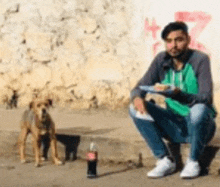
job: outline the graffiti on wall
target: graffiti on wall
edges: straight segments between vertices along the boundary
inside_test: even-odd
[[[175,13],[174,17],[176,21],[191,22],[195,23],[195,25],[189,32],[190,37],[191,35],[191,42],[189,47],[200,50],[204,52],[208,52],[204,45],[201,43],[197,41],[197,40],[199,36],[211,20],[211,15],[208,14],[204,12],[189,12],[183,11],[185,12],[180,11]],[[144,28],[145,35],[147,35],[149,33],[153,34],[152,35],[153,41],[152,48],[154,57],[158,52],[159,47],[160,45],[161,47],[162,43],[159,36],[158,38],[158,32],[160,33],[162,28],[158,25],[155,19],[152,20],[152,23],[150,23],[148,19],[145,19]]]
[[[145,34],[146,36],[148,33],[152,33],[153,42],[152,46],[153,50],[153,56],[155,56],[156,55],[158,51],[158,47],[162,44],[160,40],[158,39],[157,34],[158,31],[161,31],[161,27],[157,25],[156,21],[154,18],[151,25],[150,24],[147,18],[146,17],[145,22],[144,28]]]

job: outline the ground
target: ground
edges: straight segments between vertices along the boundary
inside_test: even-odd
[[[35,169],[34,165],[33,153],[28,154],[28,163],[24,164],[20,163],[18,153],[16,147],[9,147],[8,141],[16,142],[16,138],[12,136],[14,132],[19,130],[19,124],[14,122],[19,121],[23,109],[6,110],[2,107],[0,107],[1,124],[0,129],[2,131],[0,139],[1,150],[0,155],[0,186],[3,187],[46,187],[104,187],[143,187],[151,187],[164,186],[169,187],[174,186],[183,187],[187,186],[202,187],[220,187],[220,175],[219,171],[220,167],[220,163],[218,159],[214,159],[216,162],[212,162],[209,173],[196,179],[190,180],[183,180],[179,178],[180,171],[179,171],[172,175],[159,179],[148,179],[145,174],[154,167],[155,159],[152,157],[145,162],[143,167],[138,168],[134,165],[120,162],[109,162],[99,161],[98,166],[98,178],[94,179],[89,179],[86,177],[87,163],[84,159],[78,159],[75,161],[70,161],[66,162],[61,166],[54,166],[50,160],[42,163],[44,164],[40,167]],[[100,127],[101,124],[103,129],[113,128],[114,130],[108,131],[110,135],[119,136],[124,139],[128,140],[135,137],[140,139],[140,135],[134,131],[133,127],[128,126],[127,113],[122,115],[122,113],[116,112],[109,112],[104,114],[100,111],[93,112],[88,112],[82,111],[74,112],[67,110],[52,109],[56,121],[61,122],[60,125],[65,125],[65,127],[75,126],[77,130],[83,124],[85,129],[90,127],[89,124],[94,125],[90,128]],[[130,131],[123,135],[122,133],[126,127]],[[102,131],[100,131],[102,134],[107,135]],[[99,131],[92,131],[90,132],[94,133]],[[122,127],[117,129],[120,124]],[[63,155],[60,159],[64,160]],[[5,141],[7,136],[9,140]],[[129,134],[129,138],[125,136]]]
[[[132,187],[134,186],[139,187],[143,187],[147,186],[151,187],[164,186],[169,187],[174,186],[183,187],[187,186],[202,187],[210,187],[208,186],[216,187],[220,187],[220,177],[217,172],[218,166],[212,169],[209,175],[199,177],[199,178],[191,180],[182,180],[179,176],[179,172],[169,176],[159,179],[148,179],[146,176],[146,172],[150,170],[153,166],[151,160],[149,160],[149,165],[139,168],[125,164],[107,163],[98,163],[98,178],[94,179],[88,179],[86,176],[87,166],[87,162],[83,160],[79,160],[68,162],[61,166],[55,166],[49,161],[44,162],[42,166],[38,168],[34,167],[33,157],[29,157],[29,163],[21,164],[19,161],[18,155],[6,155],[0,157],[0,175],[1,187],[18,187],[16,186],[29,187],[78,187]]]

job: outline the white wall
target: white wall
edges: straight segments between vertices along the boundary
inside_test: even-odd
[[[220,72],[219,74],[220,66],[220,56],[219,52],[220,48],[220,15],[219,13],[220,1],[216,0],[203,1],[199,0],[150,0],[146,2],[146,0],[136,0],[133,3],[136,5],[134,6],[138,13],[132,17],[138,22],[133,29],[133,36],[136,40],[138,37],[142,38],[144,34],[144,36],[146,51],[146,62],[151,61],[153,58],[159,51],[164,50],[164,46],[160,36],[161,32],[165,25],[171,22],[175,21],[175,15],[178,12],[185,12],[183,15],[183,21],[185,21],[189,27],[192,37],[196,43],[200,43],[204,46],[205,50],[194,46],[196,45],[191,46],[191,47],[203,50],[203,51],[208,53],[210,56],[212,64],[212,69],[215,86],[217,88],[220,83]],[[153,19],[159,28],[156,33],[156,36],[153,36],[151,31],[145,27],[147,25],[146,19],[151,27],[152,25]],[[204,28],[202,30],[198,27],[203,24]],[[146,67],[150,64],[147,63]]]

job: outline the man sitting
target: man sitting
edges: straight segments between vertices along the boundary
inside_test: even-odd
[[[167,25],[162,32],[162,38],[165,43],[166,51],[159,53],[155,58],[147,71],[142,78],[131,92],[131,101],[130,114],[137,128],[148,144],[154,155],[158,160],[156,167],[151,171],[147,173],[147,177],[156,178],[161,177],[173,173],[176,169],[176,163],[169,153],[169,151],[164,141],[164,138],[174,143],[189,143],[191,146],[190,153],[185,166],[180,175],[181,178],[194,178],[199,176],[201,169],[198,161],[203,153],[205,147],[214,135],[216,126],[214,120],[216,113],[212,105],[213,101],[213,85],[211,73],[209,56],[200,51],[194,50],[189,48],[190,38],[188,34],[188,29],[186,24],[182,22],[172,22]],[[154,86],[154,90],[159,90],[166,98],[166,109],[162,108],[151,102],[145,101],[145,97],[148,92],[139,86]],[[171,95],[164,90],[172,88]]]

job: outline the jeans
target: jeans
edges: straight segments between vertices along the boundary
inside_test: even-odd
[[[171,143],[187,143],[191,144],[190,154],[189,157],[193,160],[198,160],[204,151],[204,148],[214,135],[216,127],[214,119],[212,116],[211,109],[204,104],[195,104],[191,109],[189,115],[185,117],[174,114],[172,111],[164,109],[150,102],[146,102],[147,115],[138,115],[138,112],[134,109],[133,105],[130,105],[129,112],[132,119],[137,128],[147,143],[156,158],[162,158],[169,155],[169,151],[163,139],[168,139]]]

